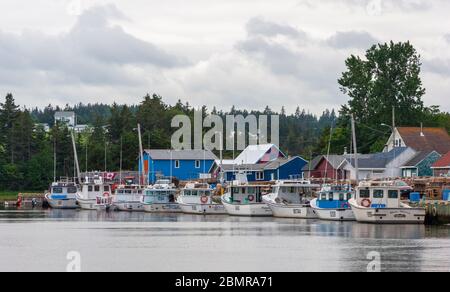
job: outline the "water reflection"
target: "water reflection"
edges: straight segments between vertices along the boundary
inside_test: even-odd
[[[366,271],[370,260],[366,257],[371,251],[380,252],[382,271],[448,271],[450,266],[450,226],[396,225],[381,225],[359,224],[355,222],[329,222],[316,220],[234,217],[219,215],[208,216],[173,214],[159,214],[116,212],[103,212],[79,210],[25,210],[5,209],[0,211],[0,259],[0,270],[62,270],[66,265],[65,255],[68,250],[76,250],[84,254],[85,270],[140,271],[329,271]]]

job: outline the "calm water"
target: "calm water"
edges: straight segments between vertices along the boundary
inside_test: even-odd
[[[159,215],[139,213],[103,213],[94,211],[30,210],[0,210],[0,271],[65,271],[69,262],[66,258],[69,252],[74,251],[81,255],[81,271],[298,271],[366,271],[369,263],[367,256],[370,252],[378,252],[381,256],[381,270],[386,271],[450,271],[450,226],[432,227],[418,226],[383,226],[352,223],[337,223],[312,220],[300,220],[265,218],[242,218],[223,216]]]

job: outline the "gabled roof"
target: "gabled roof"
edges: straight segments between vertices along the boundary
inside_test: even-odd
[[[224,164],[222,169],[226,172],[236,171],[238,170],[255,171],[274,170],[280,168],[280,167],[293,161],[294,160],[299,159],[303,160],[301,157],[297,156],[296,157],[286,158],[280,158],[266,163],[254,164],[248,164],[232,165],[228,165]]]
[[[235,164],[255,164],[259,162],[267,154],[273,154],[274,156],[272,160],[279,158],[279,152],[285,157],[285,156],[277,146],[273,144],[262,144],[260,145],[249,145],[235,160]],[[272,150],[272,152],[268,152]]]
[[[412,148],[417,151],[431,151],[435,150],[440,154],[445,154],[450,151],[450,137],[446,129],[442,128],[430,128],[410,127],[398,127],[397,129],[402,138],[404,142],[407,146]]]
[[[144,152],[148,154],[154,160],[217,160],[217,158],[211,151],[207,150],[144,150]]]
[[[338,169],[342,163],[348,159],[351,159],[353,156],[353,154],[345,154],[343,155],[329,155],[327,160],[330,165],[335,169]],[[309,169],[314,170],[316,169],[323,159],[327,159],[327,156],[323,155],[321,155],[316,157],[312,160],[310,164],[305,165],[305,166],[302,171],[309,171]],[[360,159],[361,158],[370,157],[370,155],[367,155],[359,154]]]
[[[358,167],[361,169],[385,169],[389,163],[408,149],[408,147],[400,147],[395,149],[388,152],[384,152],[368,155],[358,156]],[[352,167],[355,167],[355,159],[353,157],[345,159],[350,163]]]
[[[402,166],[402,168],[415,167],[417,166],[423,161],[427,158],[434,153],[440,156],[442,156],[436,151],[422,151],[420,152],[419,152],[409,161]]]
[[[450,152],[449,152],[445,155],[432,166],[432,168],[450,168]]]

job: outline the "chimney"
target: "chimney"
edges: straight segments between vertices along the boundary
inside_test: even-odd
[[[423,123],[421,123],[421,131],[420,135],[421,137],[425,137],[423,130]]]
[[[345,147],[344,150],[344,155],[347,155],[348,154],[347,147]]]

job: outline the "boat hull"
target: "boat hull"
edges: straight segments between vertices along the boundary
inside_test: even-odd
[[[98,210],[99,208],[97,204],[97,200],[95,199],[91,199],[87,200],[85,199],[77,198],[78,205],[79,205],[81,209],[86,210]]]
[[[180,207],[183,213],[189,214],[210,215],[223,215],[227,214],[227,212],[224,206],[220,204],[180,204]]]
[[[362,223],[385,224],[425,224],[426,210],[422,208],[412,208],[408,207],[400,208],[382,208],[378,209],[374,208],[366,208],[358,205],[354,199],[349,201],[357,221]]]
[[[79,207],[77,203],[77,199],[76,198],[60,199],[53,199],[47,194],[46,193],[45,198],[51,208],[56,209],[76,209]]]
[[[144,204],[144,211],[150,213],[182,213],[182,211],[179,204],[177,203],[156,203],[152,204]]]
[[[356,221],[356,219],[354,213],[352,209],[330,209],[318,208],[316,204],[317,200],[318,199],[315,199],[311,201],[311,207],[313,208],[319,219],[329,221]]]
[[[231,204],[223,200],[222,202],[227,213],[232,216],[257,217],[272,217],[273,215],[272,211],[269,206],[268,207],[265,203],[249,204]]]
[[[138,212],[143,212],[144,210],[144,206],[142,203],[138,202],[121,202],[119,203],[114,203],[113,205],[115,209],[119,211]]]
[[[274,217],[283,218],[287,218],[310,219],[318,219],[317,215],[314,210],[310,206],[300,205],[286,205],[270,203],[266,202],[266,203],[272,211]]]

